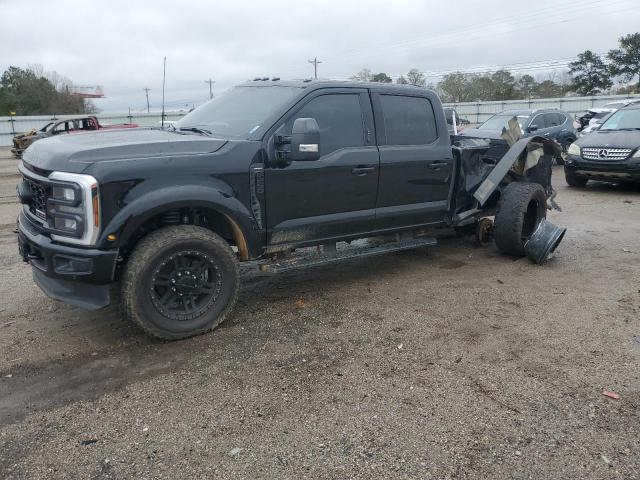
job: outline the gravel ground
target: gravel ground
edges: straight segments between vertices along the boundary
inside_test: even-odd
[[[305,478],[443,479],[484,478],[544,479],[559,478],[640,478],[640,189],[595,183],[582,190],[565,187],[560,168],[553,173],[563,211],[551,213],[551,220],[570,229],[555,258],[543,267],[499,255],[493,247],[477,248],[467,239],[444,239],[440,246],[274,276],[247,272],[236,312],[214,333],[178,343],[152,341],[120,318],[117,309],[89,313],[49,300],[33,284],[29,267],[19,261],[13,231],[18,208],[11,197],[16,178],[8,166],[16,163],[5,155],[0,162],[0,258],[3,270],[0,294],[0,478],[6,479]],[[619,393],[617,401],[602,395],[603,388]]]

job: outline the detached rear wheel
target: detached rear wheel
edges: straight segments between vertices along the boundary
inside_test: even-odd
[[[222,323],[235,304],[240,283],[238,262],[234,253],[225,240],[216,234],[203,228],[187,225],[159,229],[142,239],[130,257],[121,281],[121,292],[123,311],[128,318],[149,334],[162,339],[175,340],[207,332]]]
[[[524,182],[514,182],[505,187],[500,198],[494,224],[494,237],[496,244],[500,251],[508,255],[521,256],[525,255],[524,245],[531,236],[542,219],[546,218],[546,192],[540,184]]]

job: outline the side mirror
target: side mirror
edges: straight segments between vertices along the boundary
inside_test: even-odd
[[[291,151],[289,156],[289,160],[298,161],[314,161],[320,159],[320,133],[317,121],[313,118],[297,118],[294,122],[292,129],[291,142]]]
[[[534,132],[538,130],[538,126],[534,124],[528,127],[528,131],[530,132]]]

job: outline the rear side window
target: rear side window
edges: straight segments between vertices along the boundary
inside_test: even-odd
[[[562,114],[558,113],[550,113],[545,115],[546,119],[546,126],[548,127],[552,127],[561,125],[564,121],[564,117]]]
[[[387,145],[422,145],[434,142],[437,136],[435,115],[430,101],[426,98],[391,95],[380,95]]]
[[[288,120],[284,126],[285,135],[290,135],[296,118],[313,118],[317,121],[320,131],[320,152],[323,156],[341,148],[361,146],[365,145],[363,119],[360,103],[359,94],[328,94],[313,98]]]

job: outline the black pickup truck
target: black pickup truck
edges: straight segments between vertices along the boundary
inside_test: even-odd
[[[223,321],[234,305],[240,285],[239,262],[253,262],[264,270],[275,271],[435,244],[434,232],[444,229],[478,229],[482,236],[491,230],[501,252],[523,256],[525,242],[545,216],[552,189],[550,183],[554,144],[539,137],[507,141],[449,136],[443,107],[435,92],[416,87],[350,82],[284,81],[263,79],[236,86],[165,129],[135,129],[53,137],[35,143],[24,152],[18,194],[23,206],[18,219],[19,249],[24,260],[32,265],[34,280],[48,296],[88,309],[105,308],[117,294],[125,315],[151,335],[171,340],[209,331]],[[533,164],[524,158],[537,150]],[[387,239],[368,242],[372,236]],[[495,226],[486,218],[495,216]]]

